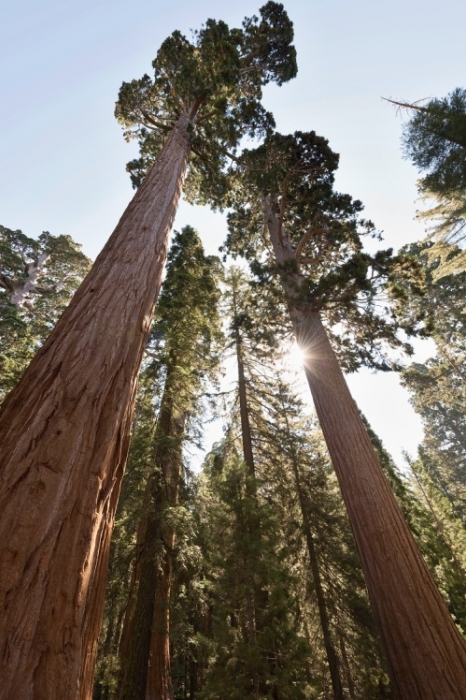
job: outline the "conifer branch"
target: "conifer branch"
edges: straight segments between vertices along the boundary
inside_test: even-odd
[[[301,263],[301,255],[304,248],[314,233],[324,233],[325,229],[321,227],[316,227],[313,225],[305,232],[300,240],[296,249],[295,256],[297,263]]]
[[[429,113],[429,109],[418,104],[418,103],[430,98],[423,98],[413,103],[403,101],[399,101],[393,100],[389,98],[382,97],[383,100],[388,102],[400,108],[409,109],[426,113]]]
[[[215,109],[201,116],[197,119],[197,124],[200,124],[214,116],[219,114],[220,113],[218,109]]]
[[[141,110],[141,113],[145,120],[146,121],[154,127],[162,130],[168,132],[172,131],[172,127],[165,124],[164,124],[158,120],[157,120],[152,117],[146,112],[143,110]]]

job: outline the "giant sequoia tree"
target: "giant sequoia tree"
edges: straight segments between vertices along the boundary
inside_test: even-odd
[[[330,151],[326,141],[312,133],[291,136],[272,135],[256,150],[243,152],[238,165],[238,194],[235,211],[229,216],[230,233],[228,244],[231,251],[249,256],[262,281],[278,275],[287,302],[297,341],[305,352],[304,368],[324,435],[340,484],[363,567],[372,604],[390,666],[395,688],[403,700],[433,700],[438,697],[454,699],[464,698],[466,683],[466,647],[450,615],[397,504],[348,388],[328,334],[337,324],[345,330],[338,345],[340,357],[351,370],[361,362],[383,367],[384,362],[374,356],[382,339],[396,345],[397,326],[387,307],[383,318],[376,309],[384,283],[389,283],[393,296],[404,294],[400,281],[412,264],[404,257],[393,258],[389,250],[370,255],[363,250],[360,232],[371,231],[371,226],[360,219],[361,203],[333,191],[333,176],[339,158]],[[412,332],[413,326],[407,323],[406,330]]]
[[[170,230],[191,151],[196,153],[199,167],[192,170],[191,188],[201,189],[221,167],[224,149],[233,148],[244,133],[255,134],[272,121],[260,105],[262,86],[271,81],[284,82],[296,73],[291,24],[281,5],[269,1],[260,11],[260,16],[245,20],[242,29],[229,29],[225,23],[211,20],[189,41],[177,31],[163,43],[154,62],[154,80],[147,77],[122,86],[116,114],[131,130],[136,121],[143,152],[148,140],[156,147],[157,158],[90,272],[44,346],[40,349],[18,386],[4,402],[0,416],[1,467],[0,496],[2,559],[0,599],[1,698],[87,698],[91,691],[95,652],[101,615],[111,527],[126,457],[137,377],[160,284]]]
[[[199,408],[202,385],[217,365],[213,346],[219,337],[217,307],[219,292],[217,287],[218,259],[205,256],[197,232],[186,226],[174,239],[169,255],[166,278],[163,287],[153,334],[162,339],[163,347],[154,363],[164,370],[165,380],[161,404],[152,440],[152,447],[147,466],[149,471],[143,516],[139,525],[137,556],[133,585],[126,613],[124,640],[120,648],[122,670],[119,697],[123,700],[168,700],[172,697],[170,673],[169,630],[169,613],[174,561],[175,533],[172,510],[177,506],[183,474],[183,448],[195,410]]]

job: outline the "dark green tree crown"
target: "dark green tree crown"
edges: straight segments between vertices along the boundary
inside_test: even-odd
[[[202,28],[194,33],[191,42],[177,30],[163,42],[153,63],[154,78],[144,75],[141,79],[122,84],[116,106],[116,117],[125,128],[125,138],[139,140],[141,156],[127,165],[135,187],[140,184],[148,168],[156,158],[166,136],[180,116],[186,115],[191,123],[193,156],[188,194],[202,200],[203,185],[223,169],[227,157],[225,152],[234,151],[242,135],[257,136],[274,127],[273,117],[261,105],[262,87],[272,81],[280,85],[296,75],[296,52],[292,45],[293,27],[282,5],[271,1],[260,9],[260,15],[245,19],[242,28],[231,29],[222,21],[209,19]]]
[[[388,294],[395,297],[406,292],[398,280],[404,279],[420,288],[419,270],[414,260],[406,255],[394,256],[391,249],[370,254],[363,249],[363,236],[378,237],[373,224],[360,217],[363,207],[360,201],[334,191],[334,174],[338,166],[338,156],[329,148],[327,140],[311,132],[297,132],[292,135],[270,134],[262,145],[255,149],[243,151],[231,175],[234,187],[227,203],[233,209],[228,217],[229,231],[225,247],[228,252],[247,258],[259,279],[268,281],[275,276],[289,276],[299,272],[305,281],[296,292],[296,303],[311,304],[315,311],[322,311],[330,326],[342,325],[345,331],[338,344],[346,355],[345,366],[354,369],[361,363],[388,368],[380,347],[381,339],[396,347],[400,344],[397,338],[398,324],[388,304]],[[277,266],[264,230],[266,209],[276,217],[282,242],[294,253],[284,264]],[[410,334],[415,332],[414,324],[407,324],[404,329]]]
[[[44,341],[69,302],[74,292],[90,268],[91,261],[82,253],[80,246],[67,235],[54,236],[45,231],[36,239],[30,238],[18,230],[12,230],[0,225],[0,400],[4,392],[12,388],[38,348]]]
[[[425,287],[425,293],[421,295],[417,294],[411,294],[409,287],[405,288],[404,293],[397,306],[397,313],[410,322],[416,322],[423,321],[426,334],[433,334],[435,340],[441,344],[445,343],[460,348],[466,335],[466,310],[465,306],[466,272],[462,272],[455,274],[447,274],[440,277],[436,274],[441,262],[438,258],[432,259],[430,252],[434,245],[431,241],[424,241],[405,246],[400,252],[416,258],[422,267]],[[462,250],[457,246],[453,246],[449,257],[453,261],[462,254]]]
[[[414,106],[414,114],[405,127],[403,139],[404,152],[422,172],[426,173],[420,182],[422,189],[438,196],[447,196],[457,193],[466,192],[466,89],[458,88],[444,98],[431,100],[423,106]]]
[[[220,293],[218,285],[223,273],[220,260],[214,256],[206,256],[198,233],[191,226],[186,226],[180,231],[175,232],[168,255],[167,272],[157,306],[156,317],[152,326],[149,344],[155,351],[156,360],[151,364],[155,376],[160,366],[173,362],[197,368],[191,372],[195,382],[206,376],[215,376],[219,360],[217,352],[222,339],[218,308]]]

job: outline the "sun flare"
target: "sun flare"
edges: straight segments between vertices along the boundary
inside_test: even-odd
[[[303,349],[297,345],[296,341],[293,341],[287,354],[288,354],[289,362],[294,366],[303,366],[305,358],[305,353]]]

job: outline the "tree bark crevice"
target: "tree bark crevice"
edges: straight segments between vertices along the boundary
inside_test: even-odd
[[[0,440],[2,447],[0,474],[1,547],[19,554],[0,571],[0,659],[9,658],[1,668],[0,698],[20,697],[24,700],[89,698],[92,690],[93,659],[103,603],[103,593],[110,535],[121,475],[124,468],[138,372],[162,276],[168,241],[191,149],[187,118],[182,116],[100,255],[44,346],[39,351],[15,390],[5,399],[0,414]],[[76,608],[64,610],[60,626],[51,623],[57,600],[74,601]],[[40,507],[31,508],[31,496],[40,484],[47,490]],[[92,652],[85,655],[81,668],[81,653],[90,646]],[[58,534],[52,539],[46,534],[55,530]],[[12,601],[5,611],[5,599]],[[76,516],[67,517],[75,507]],[[30,554],[36,550],[34,564]]]

